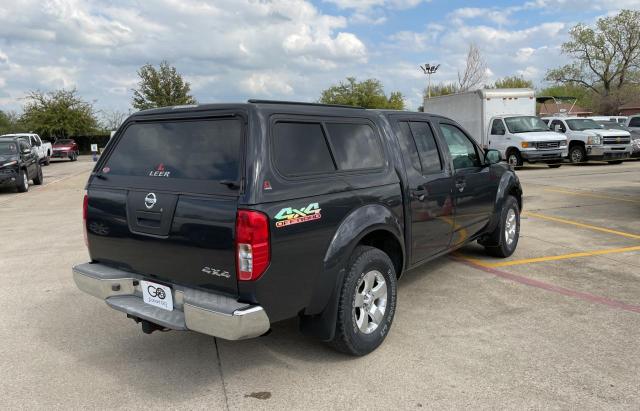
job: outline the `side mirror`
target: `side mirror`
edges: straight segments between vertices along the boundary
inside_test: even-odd
[[[486,151],[486,160],[488,164],[496,164],[503,160],[500,152],[501,151],[490,149]]]

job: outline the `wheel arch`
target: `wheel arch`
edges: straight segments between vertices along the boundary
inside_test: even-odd
[[[302,313],[300,325],[301,331],[326,341],[330,340],[334,337],[337,312],[337,303],[340,296],[341,287],[349,261],[355,249],[360,245],[367,245],[380,249],[389,255],[394,265],[398,277],[403,273],[406,256],[403,235],[404,230],[402,220],[386,206],[379,204],[370,204],[355,209],[345,217],[334,234],[325,254],[322,273],[314,284],[314,290],[307,309]]]

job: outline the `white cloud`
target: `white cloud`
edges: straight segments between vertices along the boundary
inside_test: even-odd
[[[347,28],[349,20],[345,17],[325,14],[307,0],[219,0],[215,2],[199,0],[160,0],[153,2],[134,2],[119,0],[26,0],[0,3],[0,75],[7,81],[3,89],[13,100],[4,100],[0,109],[14,109],[19,107],[21,97],[30,90],[75,86],[84,97],[101,105],[125,109],[129,107],[131,90],[137,83],[136,70],[145,63],[157,64],[166,59],[178,69],[192,85],[192,91],[200,101],[244,99],[248,97],[275,96],[295,96],[306,100],[311,89],[315,98],[319,84],[325,84],[328,69],[346,75],[351,74],[352,68],[368,61],[369,53],[364,42]]]
[[[432,1],[430,0],[323,0],[326,2],[335,4],[338,7],[342,9],[353,9],[363,11],[378,7],[392,8],[397,9],[406,9],[415,7],[421,3]]]

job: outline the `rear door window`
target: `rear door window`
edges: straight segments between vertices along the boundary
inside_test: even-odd
[[[274,125],[273,146],[274,161],[278,170],[285,175],[291,176],[331,172],[335,171],[335,166],[330,153],[321,124],[317,123],[285,122],[279,122]]]
[[[410,126],[418,151],[422,167],[422,174],[427,175],[438,173],[442,170],[442,165],[440,157],[433,132],[429,123],[423,122],[409,122]]]
[[[327,123],[326,126],[338,169],[343,170],[369,169],[382,167],[384,163],[384,159],[380,142],[372,127],[367,124]]]
[[[133,123],[124,132],[106,163],[105,168],[112,175],[157,178],[201,180],[226,180],[237,182],[240,178],[241,151],[243,136],[243,129],[241,121],[237,119],[210,119],[208,120],[189,120]]]

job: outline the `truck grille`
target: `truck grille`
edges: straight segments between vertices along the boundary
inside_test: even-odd
[[[558,141],[553,141],[549,142],[538,142],[537,144],[537,148],[540,149],[555,149],[559,148],[560,144],[560,142]]]
[[[614,145],[618,144],[625,145],[630,144],[630,137],[604,137],[603,140],[603,144],[610,145]]]

